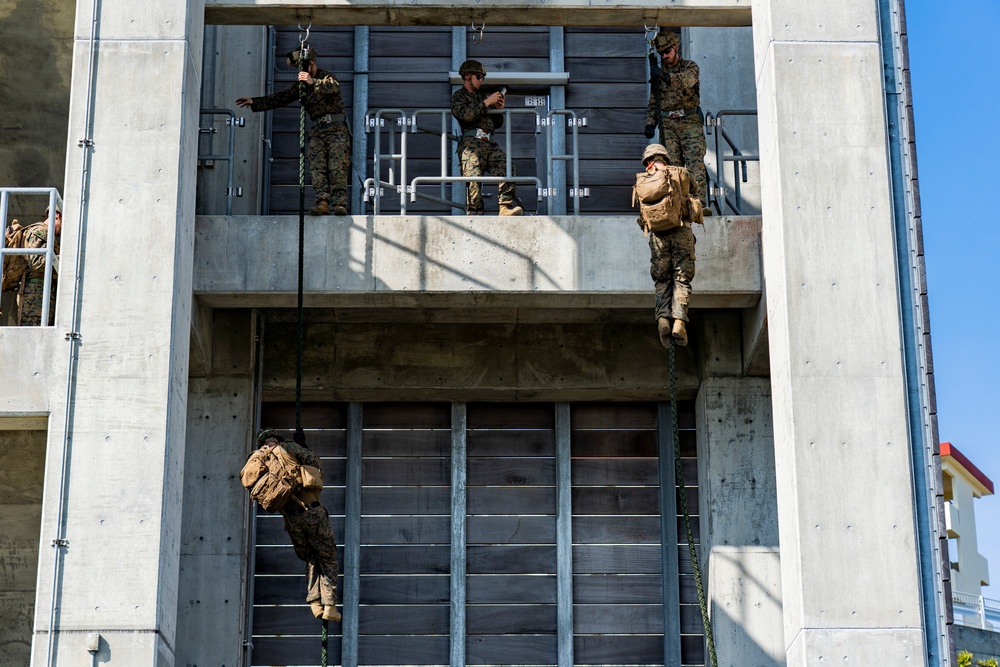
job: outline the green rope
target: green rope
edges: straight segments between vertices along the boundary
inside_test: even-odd
[[[328,622],[325,618],[322,622],[322,637],[321,660],[322,667],[327,667],[328,641]]]
[[[706,597],[701,575],[701,570],[697,553],[695,547],[690,513],[688,508],[686,491],[684,484],[678,421],[678,412],[676,394],[677,381],[676,376],[675,343],[672,337],[669,350],[670,395],[672,434],[674,447],[675,479],[678,492],[678,497],[685,524],[689,554],[692,564],[699,601],[706,642],[712,667],[718,667],[718,663]]]

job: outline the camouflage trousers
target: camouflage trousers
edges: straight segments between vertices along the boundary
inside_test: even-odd
[[[653,232],[649,234],[650,260],[650,273],[655,285],[656,294],[655,309],[655,318],[664,317],[688,321],[687,311],[691,292],[691,282],[695,275],[695,246],[696,240],[690,227],[686,225],[661,232]]]
[[[351,140],[347,125],[338,123],[329,127],[312,130],[309,136],[309,146],[308,159],[312,184],[317,201],[325,199],[333,206],[349,207],[347,196],[351,159]]]
[[[321,504],[294,516],[285,515],[285,529],[291,539],[296,555],[306,563],[307,589],[306,603],[318,600],[325,606],[337,605],[336,589],[339,570],[336,551],[335,535],[330,525],[329,516],[325,508]]]
[[[44,300],[44,282],[42,278],[25,278],[20,293],[19,299],[18,324],[22,326],[40,326],[42,321],[42,307]],[[54,324],[54,317],[56,284],[53,280],[50,293],[49,325]]]
[[[506,176],[506,155],[496,142],[467,137],[460,142],[458,149],[461,165],[461,173],[463,177],[490,176]],[[484,211],[482,196],[482,183],[467,183],[467,205],[469,215],[481,215]],[[515,184],[503,181],[499,186],[499,206],[515,206],[517,201]],[[515,176],[517,172],[511,164],[511,176]]]
[[[671,165],[683,166],[688,169],[698,190],[697,195],[701,198],[703,208],[708,209],[707,182],[707,173],[704,161],[706,150],[706,140],[700,117],[692,115],[677,119],[671,119],[664,115],[661,120],[660,129],[661,144],[666,148]]]

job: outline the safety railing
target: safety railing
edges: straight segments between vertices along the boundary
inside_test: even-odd
[[[226,117],[226,125],[228,129],[228,136],[227,149],[225,153],[214,153],[214,136],[219,132],[212,124],[207,127],[199,126],[199,134],[207,136],[207,153],[202,153],[200,141],[198,159],[200,165],[207,166],[216,161],[226,162],[227,168],[227,183],[225,192],[226,204],[226,216],[232,215],[232,201],[234,197],[242,197],[242,188],[233,188],[235,128],[246,126],[244,117],[237,118],[232,110],[221,108],[207,108],[200,111],[200,116],[214,116],[221,115]]]
[[[46,244],[44,248],[8,248],[6,244],[6,233],[0,237],[0,275],[3,274],[4,263],[9,257],[22,256],[43,255],[45,259],[43,272],[43,289],[41,315],[42,327],[49,323],[50,306],[54,277],[58,275],[58,257],[55,253],[55,212],[62,207],[62,199],[56,188],[48,188],[0,187],[0,218],[4,223],[4,231],[6,232],[10,196],[46,196],[48,209]]]
[[[450,109],[419,109],[408,114],[400,109],[381,109],[366,115],[366,132],[374,133],[373,175],[364,182],[364,202],[371,202],[375,216],[381,214],[381,202],[387,188],[392,188],[399,197],[400,214],[407,214],[407,198],[412,203],[419,198],[467,211],[466,204],[447,197],[446,185],[456,183],[470,183],[497,184],[503,182],[533,184],[537,199],[554,196],[553,183],[554,161],[566,161],[572,164],[573,185],[568,194],[574,201],[574,213],[579,215],[579,198],[589,195],[589,190],[579,187],[578,127],[586,126],[586,119],[577,117],[574,112],[567,110],[551,111],[543,120],[534,109],[503,109],[491,113],[504,116],[503,132],[506,157],[505,176],[454,177],[450,172],[449,154],[454,154],[450,143],[460,141],[461,137],[448,131],[452,121]],[[535,133],[545,126],[548,151],[547,182],[545,186],[537,176],[512,176],[512,115],[529,115],[533,117]],[[418,132],[437,134],[440,140],[437,175],[422,175],[410,178],[408,163],[411,157],[406,136]],[[567,116],[572,131],[571,151],[567,153],[555,153],[553,131],[555,116]],[[435,116],[441,120],[437,130],[419,125],[420,117]],[[438,185],[440,189],[438,196],[419,191],[418,186]],[[387,148],[383,149],[383,131],[387,132]],[[382,179],[385,168],[387,180]]]
[[[952,597],[955,622],[967,626],[996,631],[1000,631],[1000,600],[986,598],[981,595],[973,595],[953,590]]]
[[[722,215],[724,205],[729,207],[737,216],[743,213],[741,183],[748,183],[747,162],[759,162],[759,154],[744,154],[724,128],[726,116],[757,116],[756,110],[721,110],[714,115],[710,112],[705,114],[705,125],[713,134],[715,150],[715,159],[717,179],[710,179],[709,203]],[[727,163],[731,163],[733,168],[733,199],[729,195],[726,186],[725,172]],[[728,147],[728,153],[724,152],[723,144]]]

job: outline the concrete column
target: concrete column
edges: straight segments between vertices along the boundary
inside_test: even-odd
[[[781,578],[776,509],[775,470],[769,381],[765,378],[741,377],[742,365],[739,342],[742,323],[738,312],[709,311],[703,319],[702,350],[702,381],[696,402],[702,555],[706,554],[708,596],[719,664],[726,665],[742,664],[768,667],[785,664],[782,619]]]
[[[204,377],[192,377],[190,382],[181,539],[176,665],[239,665],[244,654],[240,639],[245,639],[245,596],[248,559],[245,554],[248,544],[243,530],[246,525],[248,497],[237,477],[249,451],[254,425],[253,360],[254,356],[253,325],[249,311],[217,311],[206,317],[212,322],[211,331],[209,370]]]
[[[821,659],[847,664],[926,665],[921,614],[914,513],[895,268],[876,0],[847,0],[835,3],[803,3],[796,0],[753,0],[753,19],[761,148],[762,243],[768,319],[786,652],[789,665],[818,664]]]
[[[188,386],[188,364],[203,6],[200,0],[169,0],[140,7],[127,0],[79,2],[75,32],[60,287],[57,329],[79,335],[54,354],[38,586],[32,654],[32,665],[78,665],[91,659],[85,647],[89,633],[102,635],[97,661],[107,666],[174,665],[182,482]],[[73,309],[74,271],[79,258],[85,294]],[[56,537],[66,541],[58,549],[49,546]],[[92,147],[78,147],[79,140],[92,140]]]

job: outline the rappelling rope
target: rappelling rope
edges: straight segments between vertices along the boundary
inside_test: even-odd
[[[299,129],[299,216],[298,241],[297,302],[297,342],[295,408],[295,440],[305,447],[305,436],[301,421],[304,330],[304,239],[305,217],[305,125],[306,109],[302,103],[308,93],[308,87],[304,82],[300,82],[299,89],[300,108]],[[308,71],[309,33],[311,24],[305,28],[305,36],[300,36],[299,71]],[[328,667],[328,621],[324,618],[322,622],[321,645],[321,667]]]
[[[676,392],[677,383],[676,372],[675,349],[676,345],[672,337],[669,350],[670,400],[673,444],[674,445],[675,480],[678,491],[678,498],[684,520],[689,554],[692,564],[698,596],[707,647],[711,666],[718,667],[718,663],[706,596],[701,575],[701,570],[697,553],[694,542],[691,518],[687,503],[687,497],[684,483],[679,432]]]

